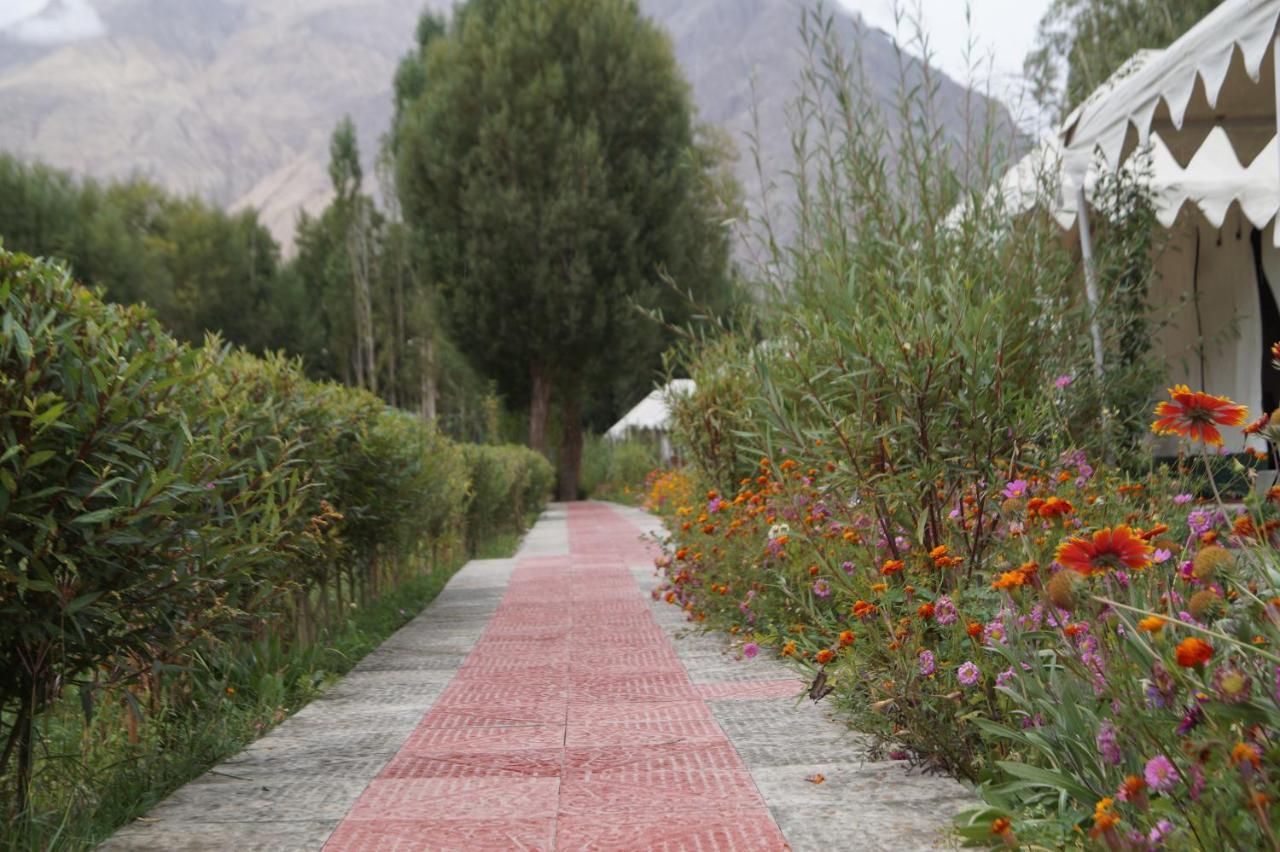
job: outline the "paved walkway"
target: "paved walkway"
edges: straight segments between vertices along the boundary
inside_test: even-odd
[[[119,831],[103,848],[118,850],[469,850],[832,850],[925,849],[944,844],[949,815],[970,800],[953,781],[908,774],[901,763],[867,763],[860,743],[811,704],[794,700],[802,684],[775,661],[734,661],[715,636],[683,636],[687,626],[679,609],[652,601],[652,553],[639,534],[658,531],[656,521],[638,510],[590,503],[552,506],[529,534],[515,560],[474,560],[455,577],[435,602],[327,692],[245,751],[177,791],[143,819]]]

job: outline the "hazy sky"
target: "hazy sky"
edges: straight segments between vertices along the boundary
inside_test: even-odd
[[[0,0],[0,31],[24,41],[36,43],[60,43],[100,35],[103,31],[103,23],[88,0]]]
[[[956,80],[966,82],[972,78],[966,60],[966,49],[972,37],[974,58],[981,61],[981,70],[975,81],[983,84],[990,73],[992,92],[1019,113],[1022,124],[1034,123],[1033,108],[1016,103],[1022,98],[1022,61],[1033,44],[1037,24],[1052,0],[971,0],[966,4],[965,0],[838,0],[844,7],[860,12],[868,22],[895,34],[895,6],[908,13],[898,33],[900,43],[910,45],[917,29],[909,21],[919,10],[935,64]],[[966,5],[971,16],[966,24]]]

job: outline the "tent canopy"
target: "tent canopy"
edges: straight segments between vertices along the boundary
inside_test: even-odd
[[[623,440],[630,432],[647,430],[658,431],[666,431],[669,427],[671,416],[669,402],[672,395],[677,394],[685,395],[694,391],[695,383],[690,379],[674,379],[666,385],[651,392],[616,423],[606,431],[606,437],[610,440]]]
[[[1071,114],[1063,125],[1064,166],[1077,187],[1089,168],[1095,151],[1100,150],[1108,167],[1115,168],[1135,149],[1145,146],[1153,131],[1161,134],[1172,157],[1181,167],[1189,165],[1215,126],[1224,131],[1238,163],[1252,163],[1276,134],[1276,69],[1274,45],[1280,16],[1280,0],[1227,0],[1169,47],[1159,52],[1145,52],[1144,60],[1125,70]],[[1272,165],[1280,169],[1280,161],[1272,160]]]
[[[1232,205],[1237,203],[1248,222],[1263,231],[1280,211],[1280,156],[1275,135],[1250,165],[1241,164],[1223,128],[1212,128],[1185,169],[1177,160],[1158,132],[1149,136],[1150,158],[1137,162],[1129,161],[1126,165],[1143,171],[1159,223],[1166,228],[1172,227],[1185,207],[1195,206],[1213,227],[1221,227]],[[1055,191],[1051,213],[1064,230],[1070,230],[1076,225],[1078,200],[1076,186],[1062,168],[1063,151],[1058,137],[1047,133],[1036,147],[1011,168],[988,196],[998,195],[1006,213],[1016,216],[1027,212]],[[1094,201],[1101,173],[1095,165],[1084,176],[1087,200]],[[963,215],[962,208],[951,215]]]

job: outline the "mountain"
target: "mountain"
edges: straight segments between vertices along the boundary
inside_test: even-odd
[[[318,211],[329,199],[328,138],[335,123],[347,112],[355,119],[370,176],[379,135],[388,127],[391,111],[390,82],[398,60],[411,47],[416,20],[424,6],[446,12],[450,0],[276,0],[22,0],[36,12],[17,19],[0,16],[0,150],[100,177],[145,175],[174,190],[197,193],[229,208],[256,207],[277,237],[288,246],[299,210]],[[746,135],[751,130],[753,93],[759,105],[760,141],[767,181],[777,180],[792,160],[785,115],[804,64],[798,30],[801,7],[816,0],[640,0],[639,7],[669,30],[702,118],[731,132],[741,153],[737,171],[750,199],[758,199],[760,187]],[[899,56],[890,36],[833,6],[842,37],[855,44],[873,88],[887,99],[898,85]],[[952,109],[947,121],[953,139],[963,136],[964,87],[943,79],[939,101]]]

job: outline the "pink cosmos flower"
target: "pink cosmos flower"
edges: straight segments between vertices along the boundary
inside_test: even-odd
[[[1163,755],[1157,755],[1149,760],[1144,769],[1144,777],[1148,785],[1153,789],[1163,791],[1171,790],[1179,781],[1179,774],[1170,760]]]

